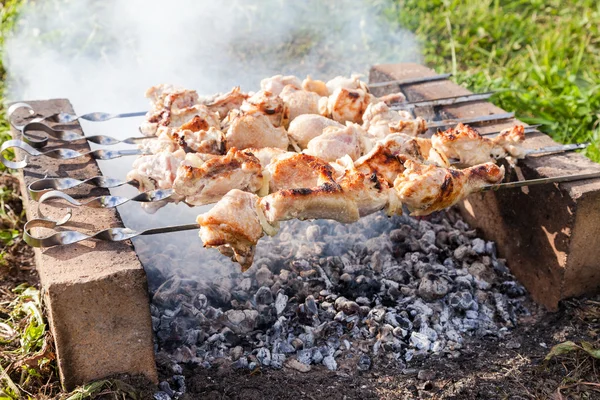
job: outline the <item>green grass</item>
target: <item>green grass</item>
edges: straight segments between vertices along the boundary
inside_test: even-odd
[[[593,141],[593,145],[584,153],[598,163],[600,158],[600,2],[593,0],[570,1],[514,0],[435,0],[431,1],[413,0],[396,0],[394,6],[386,10],[387,17],[416,33],[423,46],[425,62],[439,72],[452,72],[456,82],[474,91],[499,90],[492,102],[505,109],[516,112],[519,118],[527,122],[543,124],[542,130],[561,142]]]

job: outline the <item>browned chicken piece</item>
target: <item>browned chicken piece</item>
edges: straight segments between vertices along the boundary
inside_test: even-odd
[[[283,127],[274,127],[270,120],[265,114],[259,113],[251,114],[239,114],[232,119],[226,134],[226,145],[228,149],[234,147],[239,149],[269,147],[287,149],[289,144],[287,133]]]
[[[342,88],[346,89],[353,90],[359,89],[365,92],[369,92],[368,85],[360,80],[361,75],[353,75],[350,77],[338,76],[330,80],[326,84],[330,96],[337,90]]]
[[[499,167],[493,163],[480,164],[463,170],[459,170],[422,164],[406,158],[404,164],[406,170],[394,181],[394,187],[402,203],[406,204],[412,215],[418,216],[425,215],[447,208],[487,185],[501,182],[504,176],[504,167]]]
[[[343,123],[348,121],[356,123],[362,124],[363,120],[363,115],[373,98],[373,96],[363,89],[349,89],[341,87],[333,92],[328,98],[323,97],[319,101],[319,113],[338,122]]]
[[[339,184],[335,183],[326,183],[320,186],[312,188],[304,188],[281,190],[268,195],[261,199],[261,205],[268,222],[272,224],[279,221],[294,219],[332,219],[344,223],[349,223],[357,221],[360,216],[357,204],[344,192]]]
[[[415,137],[400,133],[395,133],[387,136],[386,138],[379,141],[378,142],[389,148],[395,156],[400,154],[409,156],[416,161],[426,163],[432,163],[438,166],[445,167],[449,167],[450,163],[448,159],[443,153],[432,147],[431,139]]]
[[[467,165],[474,165],[492,161],[509,156],[517,158],[522,157],[524,153],[522,146],[524,138],[524,127],[521,125],[517,125],[510,130],[506,130],[496,137],[491,139],[482,136],[469,126],[462,124],[458,124],[455,128],[451,128],[443,132],[438,132],[432,136],[431,142],[433,147],[443,153],[449,158],[457,159],[460,164]]]
[[[249,148],[242,150],[247,154],[251,154],[259,159],[261,165],[263,169],[267,167],[276,157],[287,155],[293,155],[298,153],[292,152],[288,152],[285,150],[278,148],[265,147],[263,148]]]
[[[262,90],[270,92],[278,96],[281,93],[285,86],[290,85],[298,89],[302,89],[302,81],[298,77],[290,75],[288,76],[278,75],[268,78],[263,79],[260,84]]]
[[[279,95],[289,111],[289,121],[292,121],[300,115],[309,114],[318,114],[319,110],[319,102],[320,96],[314,92],[298,89],[292,85],[286,85]]]
[[[263,235],[265,224],[261,224],[262,211],[259,204],[259,197],[254,194],[234,189],[226,194],[211,210],[198,216],[196,221],[200,226],[199,235],[205,247],[215,247],[222,253],[241,265],[242,271],[246,271],[252,264],[256,244]]]
[[[318,94],[321,97],[328,96],[330,94],[325,82],[318,80],[313,80],[309,74],[306,79],[302,83],[302,89]]]
[[[266,167],[264,172],[269,178],[269,187],[271,193],[284,189],[312,188],[327,182],[334,182],[332,166],[319,158],[304,154],[293,153],[291,156],[285,155],[281,157],[277,157],[273,162]]]
[[[167,189],[171,188],[176,176],[177,169],[186,156],[184,150],[177,150],[173,152],[160,152],[156,154],[141,156],[134,161],[132,169],[127,176],[127,180],[133,180],[137,181],[139,190],[143,192],[146,191],[160,189]]]
[[[204,161],[201,155],[193,153],[187,154],[185,159],[179,167],[173,184],[173,188],[177,194],[184,196],[186,203],[193,205],[200,205],[209,204],[217,201],[231,189],[238,189],[254,193],[259,190],[262,184],[262,169],[259,161],[256,157],[233,148],[228,151],[226,155],[218,156]]]
[[[394,190],[390,190],[390,187],[386,181],[381,180],[377,173],[373,171],[360,172],[353,168],[348,168],[345,173],[338,181],[339,185],[347,196],[356,204],[360,217],[385,209],[388,215],[399,215],[403,212],[400,201],[394,201],[389,197],[398,197]]]
[[[354,164],[356,170],[364,174],[375,173],[381,178],[385,180],[388,184],[392,185],[396,178],[400,174],[405,170],[403,161],[393,153],[391,149],[381,143],[376,143],[375,147],[368,153],[356,160]]]
[[[301,149],[306,149],[310,140],[322,134],[325,127],[334,126],[342,129],[345,126],[333,120],[317,114],[305,114],[299,116],[293,120],[291,122],[288,129],[288,136],[295,141]]]
[[[285,104],[283,99],[277,95],[267,91],[261,90],[244,101],[240,108],[241,114],[250,114],[261,113],[267,116],[271,122],[273,126],[277,127],[286,125],[290,117],[290,113],[287,105]]]
[[[242,92],[239,86],[234,88],[227,93],[217,95],[212,98],[206,102],[207,107],[212,111],[218,114],[221,119],[225,118],[231,110],[238,109],[240,108],[244,100],[245,100],[250,96],[247,94]]]
[[[363,127],[368,133],[370,137],[376,140],[384,139],[388,135],[392,133],[404,133],[413,136],[423,133],[427,130],[426,122],[420,117],[414,118],[406,111],[397,111],[391,110],[385,102],[376,102],[368,105],[363,115]]]
[[[382,102],[389,106],[393,104],[402,103],[406,101],[406,98],[404,94],[400,92],[396,93],[394,93],[382,96],[382,97],[377,98],[377,102]]]
[[[364,140],[365,136],[360,125],[350,123],[345,127],[341,128],[333,126],[325,128],[322,134],[310,140],[304,153],[321,158],[325,161],[332,162],[346,155],[350,156],[354,161],[368,150],[368,143]]]

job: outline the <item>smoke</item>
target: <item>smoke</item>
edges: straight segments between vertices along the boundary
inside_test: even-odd
[[[261,78],[282,73],[324,79],[352,73],[366,73],[372,64],[388,62],[419,62],[422,58],[413,34],[381,17],[390,4],[387,0],[254,0],[248,1],[180,0],[167,2],[156,0],[42,0],[27,4],[22,11],[15,34],[5,44],[5,58],[9,79],[9,99],[14,101],[55,98],[69,98],[78,114],[96,111],[125,112],[145,110],[149,106],[143,94],[148,87],[161,83],[170,83],[195,89],[201,94],[227,91],[238,84],[246,91],[258,90]],[[170,223],[190,223],[202,209],[170,204],[151,219],[140,210],[139,204],[129,203],[119,209],[127,226],[138,229]],[[82,123],[86,135],[104,134],[120,138],[135,136],[141,119],[123,119],[100,123]],[[105,175],[123,179],[131,166],[132,157],[99,163]],[[134,195],[135,189],[120,188],[112,192],[119,195]],[[192,238],[197,243],[195,231],[178,235]]]
[[[261,78],[279,73],[308,74],[323,78],[354,72],[366,73],[371,64],[385,62],[420,61],[420,53],[411,33],[388,22],[378,15],[387,7],[386,2],[355,0],[303,1],[263,0],[245,1],[183,0],[168,2],[156,0],[78,0],[48,0],[29,3],[23,11],[16,33],[6,44],[6,63],[8,67],[11,99],[70,98],[78,112],[103,111],[117,112],[147,107],[143,94],[146,88],[157,83],[167,82],[193,88],[204,94],[228,90],[236,84],[247,90],[256,90]]]

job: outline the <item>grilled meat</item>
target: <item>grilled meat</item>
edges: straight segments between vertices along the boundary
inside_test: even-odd
[[[404,159],[405,171],[394,180],[394,187],[400,199],[409,209],[412,215],[427,215],[435,211],[441,210],[455,204],[470,194],[479,190],[485,185],[498,183],[504,178],[504,167],[499,167],[495,164],[489,163],[478,165],[462,170],[453,169],[421,164],[406,157],[398,156]]]
[[[289,111],[289,121],[292,121],[300,115],[309,114],[318,114],[319,108],[319,102],[320,96],[314,92],[298,89],[292,85],[286,85],[279,95]]]
[[[232,120],[226,134],[226,145],[228,149],[234,147],[239,149],[269,147],[287,149],[289,143],[287,133],[283,127],[274,127],[268,116],[259,112],[251,114],[238,114]]]
[[[334,126],[340,128],[344,128],[344,125],[323,116],[314,114],[305,114],[299,116],[293,120],[291,122],[288,129],[288,134],[298,145],[301,149],[305,149],[310,141],[314,138],[322,134],[325,127]]]
[[[289,75],[290,76],[276,75],[275,76],[261,80],[260,86],[263,91],[267,91],[272,93],[275,95],[280,95],[285,86],[290,85],[297,89],[302,89],[302,81],[295,76]]]

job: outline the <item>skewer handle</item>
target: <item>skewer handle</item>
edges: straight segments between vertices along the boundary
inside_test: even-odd
[[[45,152],[41,152],[24,142],[19,140],[10,140],[3,143],[0,149],[0,161],[7,167],[13,169],[22,169],[28,165],[27,160],[17,161],[11,161],[5,158],[3,154],[7,149],[14,148],[18,148],[33,156],[45,156],[57,159],[66,160],[88,156],[98,160],[109,160],[125,156],[136,155],[141,155],[150,154],[146,151],[137,149],[113,150],[108,150],[102,149],[90,151],[82,153],[74,150],[63,148],[49,150]]]
[[[82,140],[86,140],[93,143],[101,145],[113,145],[121,143],[128,144],[135,144],[142,141],[155,138],[157,137],[132,137],[121,140],[109,136],[101,135],[85,136],[73,131],[64,129],[55,129],[40,122],[31,122],[25,125],[24,125],[22,130],[23,141],[35,148],[42,148],[46,146],[48,142],[48,137],[38,138],[31,136],[31,132],[45,132],[48,136],[60,141],[71,142]]]
[[[113,188],[125,185],[138,186],[137,181],[133,180],[127,181],[101,176],[96,176],[83,180],[79,180],[71,178],[45,178],[36,180],[29,185],[27,189],[30,196],[33,200],[37,201],[43,194],[53,190],[68,190],[84,184],[89,184],[96,187],[103,188]]]
[[[39,198],[38,209],[38,215],[42,218],[46,218],[41,209],[41,205],[45,202],[54,199],[61,199],[66,201],[72,205],[79,207],[84,206],[92,208],[114,208],[131,201],[145,203],[158,202],[168,200],[174,193],[173,189],[162,190],[164,189],[159,189],[141,193],[131,198],[120,196],[106,195],[100,196],[81,202],[66,194],[58,190],[50,191],[44,194]]]
[[[60,221],[55,221],[43,218],[32,219],[25,224],[23,236],[25,242],[31,246],[43,248],[72,244],[89,239],[93,239],[112,242],[118,242],[130,239],[139,236],[192,230],[201,228],[198,224],[191,224],[149,229],[141,231],[137,231],[127,228],[109,228],[89,235],[75,230],[67,230],[57,231],[57,228],[62,226],[67,223],[70,218],[70,214]],[[47,235],[34,235],[30,230],[37,227],[56,231]]]

